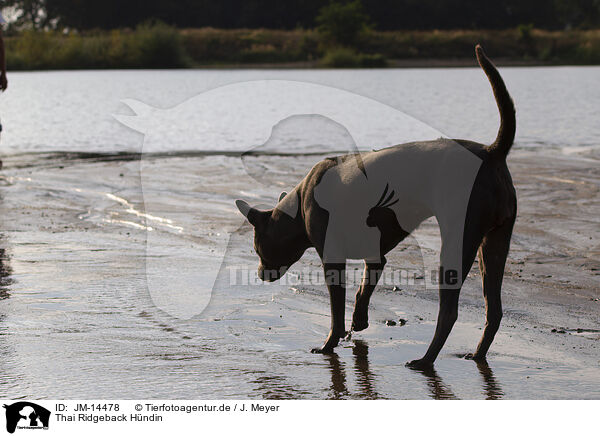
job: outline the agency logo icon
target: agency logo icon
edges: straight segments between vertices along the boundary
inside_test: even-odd
[[[10,434],[14,433],[16,429],[48,429],[51,412],[43,407],[31,402],[22,401],[7,405],[2,406],[6,409],[6,429]]]

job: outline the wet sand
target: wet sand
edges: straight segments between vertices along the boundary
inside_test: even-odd
[[[475,348],[483,329],[484,309],[476,264],[462,290],[459,319],[432,372],[418,372],[404,367],[405,362],[422,356],[433,334],[437,312],[437,292],[420,283],[379,286],[373,297],[369,328],[341,344],[332,356],[312,355],[309,349],[322,343],[329,326],[328,298],[324,286],[302,282],[270,285],[230,284],[231,265],[246,265],[252,272],[257,264],[250,226],[241,224],[232,201],[248,189],[249,180],[239,156],[151,156],[141,163],[137,155],[13,155],[4,159],[0,191],[0,276],[0,396],[16,398],[242,398],[537,399],[600,399],[600,336],[599,315],[600,248],[599,244],[600,174],[597,156],[545,154],[515,150],[508,159],[519,197],[519,211],[503,287],[504,319],[485,365],[461,358]],[[154,243],[164,244],[164,256],[175,265],[189,265],[207,258],[225,239],[227,249],[210,303],[203,313],[188,320],[173,318],[155,304],[148,286],[145,254],[150,226]],[[438,232],[435,223],[427,221],[420,230],[430,245],[418,247],[411,237],[389,255],[388,269],[423,268],[422,254],[435,256]],[[302,176],[293,168],[319,160],[314,155],[270,160],[282,187],[290,187]],[[272,204],[281,189],[262,185],[250,201]],[[302,271],[321,268],[313,249],[295,267]],[[347,292],[347,325],[350,319],[355,288],[350,285]],[[166,221],[148,220],[150,214]],[[230,235],[224,229],[238,229]]]

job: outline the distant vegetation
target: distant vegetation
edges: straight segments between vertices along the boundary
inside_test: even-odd
[[[140,25],[133,31],[121,30],[99,31],[82,34],[71,33],[67,34],[55,31],[41,31],[27,30],[16,36],[7,37],[5,42],[8,68],[12,70],[65,69],[122,68],[155,68],[184,67],[190,65],[185,49],[183,36],[180,31],[163,24]]]
[[[164,24],[145,24],[131,30],[93,31],[67,34],[56,31],[26,31],[6,38],[7,62],[10,70],[117,68],[174,68],[215,65],[304,63],[308,66],[341,67],[378,67],[395,64],[396,60],[421,61],[431,59],[451,61],[455,59],[473,59],[473,47],[479,41],[495,59],[555,64],[600,64],[600,30],[543,31],[526,26],[507,30],[391,31],[383,32],[370,29],[360,32],[351,45],[332,42],[317,30],[288,30],[246,29],[228,30],[208,28],[179,30]]]
[[[11,7],[12,17],[6,33],[7,63],[11,70],[110,68],[176,68],[197,66],[267,64],[299,64],[315,67],[382,67],[404,63],[454,63],[456,59],[473,62],[473,46],[480,42],[494,58],[512,62],[555,64],[600,64],[600,0],[375,0],[192,0],[147,0],[141,8],[139,0],[0,0],[0,7]]]

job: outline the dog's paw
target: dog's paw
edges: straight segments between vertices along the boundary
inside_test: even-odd
[[[328,347],[324,346],[324,347],[315,348],[311,349],[311,353],[316,354],[333,354],[334,352],[332,347]]]
[[[417,359],[406,363],[406,367],[413,369],[420,370],[424,370],[433,368],[433,362],[423,359]]]
[[[472,360],[478,362],[485,362],[486,360],[486,356],[481,356],[476,354],[478,353],[467,353],[464,357],[464,359],[468,360]]]
[[[367,319],[357,319],[352,321],[351,330],[351,331],[358,332],[364,330],[368,328],[369,324]]]

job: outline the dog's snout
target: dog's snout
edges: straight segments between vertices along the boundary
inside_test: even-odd
[[[273,267],[266,267],[260,263],[258,270],[258,277],[263,281],[269,282],[273,282],[279,279],[284,275],[287,270],[287,267],[271,268]]]

